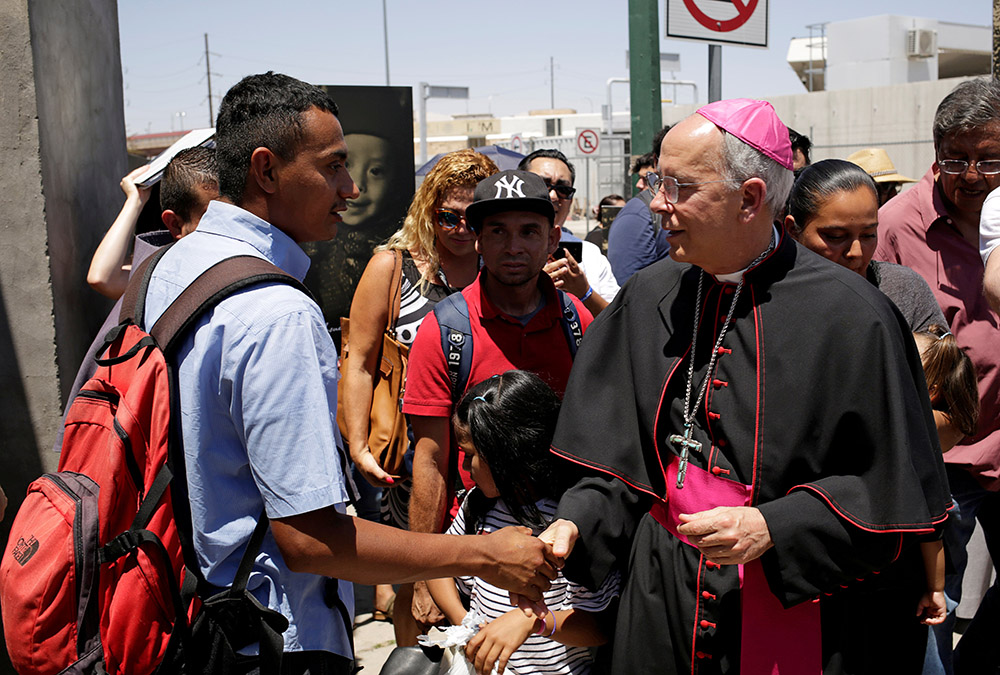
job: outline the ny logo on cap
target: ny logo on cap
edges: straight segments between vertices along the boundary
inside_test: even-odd
[[[501,199],[501,193],[505,188],[506,192],[505,199],[514,198],[515,193],[517,197],[524,198],[525,196],[521,188],[524,182],[523,179],[516,176],[504,176],[499,179],[496,184],[496,192],[495,199]]]

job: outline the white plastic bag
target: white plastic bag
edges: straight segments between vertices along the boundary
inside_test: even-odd
[[[441,662],[440,675],[476,675],[474,668],[465,655],[464,648],[469,641],[479,630],[479,625],[487,621],[486,617],[471,609],[463,619],[461,624],[437,630],[439,634],[432,638],[428,635],[422,635],[417,638],[420,645],[440,647],[444,649],[444,654]],[[492,673],[496,673],[495,666]]]

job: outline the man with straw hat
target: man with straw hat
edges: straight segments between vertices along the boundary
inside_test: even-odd
[[[879,207],[883,205],[899,193],[902,183],[913,183],[917,180],[899,174],[885,150],[881,148],[867,148],[851,154],[847,160],[856,164],[866,171],[874,180],[878,189]]]

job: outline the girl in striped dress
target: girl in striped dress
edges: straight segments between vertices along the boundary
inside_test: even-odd
[[[456,535],[491,532],[507,526],[529,527],[537,536],[553,519],[567,472],[548,451],[561,401],[536,374],[514,370],[489,379],[470,388],[456,408],[453,421],[457,441],[465,453],[465,461],[475,483],[447,533]],[[427,582],[435,601],[453,625],[460,624],[469,607],[489,619],[466,646],[466,655],[479,673],[560,673],[589,673],[593,661],[589,648],[606,642],[605,629],[620,585],[616,571],[595,592],[569,581],[560,574],[544,594],[545,616],[513,608],[507,592],[473,576]]]

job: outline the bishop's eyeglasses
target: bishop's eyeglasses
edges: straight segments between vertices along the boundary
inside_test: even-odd
[[[654,196],[662,190],[667,201],[672,204],[676,204],[679,198],[679,191],[681,187],[685,187],[715,183],[730,183],[737,182],[732,179],[726,179],[709,181],[682,183],[677,181],[677,179],[671,176],[660,176],[652,171],[645,173],[645,180],[649,190]]]

